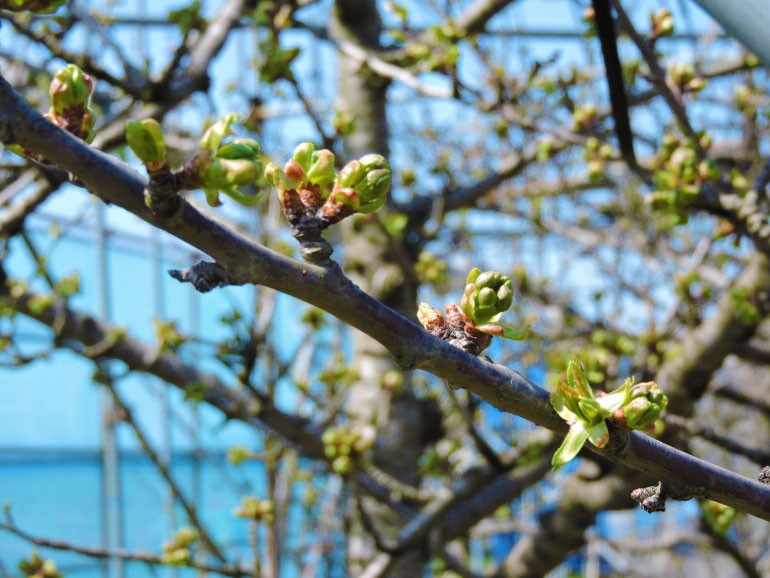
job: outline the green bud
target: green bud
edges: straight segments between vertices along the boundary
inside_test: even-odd
[[[630,391],[629,401],[622,408],[620,416],[622,421],[624,420],[627,426],[632,429],[643,429],[653,424],[660,416],[667,406],[668,400],[667,396],[662,392],[655,382],[645,382],[633,386]]]
[[[366,176],[354,189],[358,195],[361,201],[361,206],[358,211],[363,214],[368,214],[373,212],[382,207],[385,203],[387,199],[387,194],[391,185],[392,175],[390,169],[379,169],[368,172]]]
[[[376,154],[368,154],[356,161],[352,161],[343,167],[337,180],[337,188],[348,189],[352,188],[358,196],[360,205],[357,211],[364,214],[371,213],[380,208],[385,204],[392,181],[392,172],[388,162],[383,156]]]
[[[268,162],[264,171],[264,178],[268,183],[279,191],[283,191],[290,187],[290,183],[281,169],[272,162]]]
[[[258,159],[261,152],[261,147],[256,141],[246,138],[236,138],[231,142],[221,146],[216,152],[216,156],[221,159],[241,159],[254,160]]]
[[[349,456],[345,455],[342,455],[334,459],[332,463],[332,468],[334,472],[340,475],[345,475],[350,471],[351,467],[351,460]]]
[[[222,141],[227,135],[232,134],[231,126],[240,119],[237,114],[229,114],[224,116],[205,131],[200,141],[199,145],[201,149],[207,149],[215,154]]]
[[[335,155],[330,151],[325,148],[314,153],[312,157],[313,162],[306,172],[308,179],[311,184],[322,186],[329,185],[334,182],[336,176],[335,171]]]
[[[497,291],[498,307],[504,311],[510,308],[512,303],[513,295],[512,284],[509,278],[508,281],[504,282]]]
[[[88,106],[88,102],[94,87],[92,78],[86,74],[77,66],[73,64],[69,64],[55,74],[49,88],[49,93],[53,110],[60,115],[64,115],[73,108],[85,110]]]
[[[262,173],[261,163],[244,159],[215,159],[201,179],[201,187],[205,189],[215,189],[224,192],[228,192],[241,186],[256,183]]]
[[[341,188],[353,188],[363,179],[367,172],[365,167],[358,161],[354,160],[345,165],[340,172],[338,181]]]
[[[628,403],[623,409],[627,425],[634,430],[653,423],[661,415],[661,407],[652,403],[645,398],[637,398]]]
[[[478,303],[483,307],[487,307],[494,306],[497,302],[497,296],[494,290],[488,287],[485,287],[479,291],[478,296]]]
[[[500,282],[502,275],[500,272],[492,271],[488,271],[478,275],[475,281],[475,284],[479,289],[496,287]]]
[[[370,171],[380,169],[385,169],[390,170],[390,166],[386,158],[378,154],[367,154],[359,159],[360,164],[367,172]]]
[[[141,121],[131,121],[126,124],[126,137],[128,145],[137,157],[152,170],[156,170],[167,163],[166,150],[162,130],[158,122],[153,119],[146,119]]]
[[[473,269],[468,276],[468,281],[461,299],[460,307],[469,319],[478,326],[486,325],[491,321],[496,321],[498,316],[508,309],[512,302],[513,292],[510,278],[495,271],[490,271],[482,273],[477,269]]]
[[[716,533],[721,536],[725,536],[729,530],[733,523],[737,513],[735,509],[731,507],[709,500],[707,500],[701,503],[701,508],[705,521],[712,529]]]
[[[307,175],[314,161],[315,146],[309,142],[303,142],[296,147],[292,157],[302,168]]]
[[[199,539],[199,535],[197,531],[192,528],[188,527],[184,527],[179,530],[176,534],[174,538],[174,543],[180,547],[185,547],[189,546],[195,542]]]

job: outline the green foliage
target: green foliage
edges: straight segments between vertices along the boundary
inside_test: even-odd
[[[728,293],[733,302],[735,309],[734,316],[743,324],[750,327],[758,325],[762,319],[762,315],[754,302],[754,297],[750,289],[744,288],[734,287],[729,289]]]
[[[325,430],[322,436],[325,456],[331,461],[333,471],[341,476],[350,472],[354,462],[360,459],[363,454],[373,446],[376,433],[373,426],[334,426]]]
[[[724,505],[714,501],[709,500],[705,500],[700,503],[702,516],[710,528],[718,535],[723,536],[727,534],[733,523],[737,514],[736,510],[729,506]]]
[[[202,382],[192,382],[184,387],[184,400],[191,401],[195,403],[199,403],[205,400],[209,390],[209,386]]]
[[[253,453],[246,448],[238,446],[229,448],[227,458],[229,463],[235,466],[240,466],[244,462],[249,459],[253,459]]]
[[[62,576],[53,560],[48,559],[44,559],[39,555],[37,551],[33,551],[29,559],[19,561],[18,568],[26,578],[62,578]]]
[[[254,496],[245,496],[240,506],[233,511],[234,516],[268,524],[272,524],[275,518],[275,507],[273,501],[268,499],[261,500]]]
[[[153,323],[160,353],[164,353],[168,351],[177,351],[188,339],[178,331],[176,321],[172,320],[167,321],[156,319]]]
[[[176,533],[171,541],[164,544],[161,558],[161,562],[168,565],[177,566],[188,566],[192,560],[192,553],[189,547],[199,540],[199,535],[197,531],[188,527],[183,527]]]
[[[203,32],[207,29],[208,23],[206,19],[202,17],[201,12],[202,5],[200,0],[193,0],[190,4],[169,12],[167,18],[168,21],[178,26],[184,36],[195,30]]]
[[[300,49],[295,47],[289,48],[282,48],[278,36],[270,30],[259,43],[260,54],[262,58],[258,66],[260,81],[271,84],[281,79],[294,79],[294,75],[291,69],[291,64],[300,54]]]
[[[420,282],[429,284],[440,287],[444,285],[448,282],[448,278],[447,274],[448,266],[447,262],[438,258],[435,254],[428,251],[422,251],[419,256],[415,266],[415,274]]]
[[[78,272],[74,272],[61,278],[55,285],[55,290],[58,295],[65,299],[80,292],[80,275]]]
[[[605,420],[614,415],[618,421],[633,429],[642,429],[651,426],[666,407],[668,400],[653,381],[634,385],[632,379],[627,379],[622,386],[612,392],[602,396],[595,397],[582,364],[576,358],[568,363],[566,379],[559,381],[554,392],[550,395],[550,402],[556,413],[570,425],[570,429],[562,444],[553,455],[552,460],[553,470],[558,469],[573,459],[588,440],[597,447],[603,448],[609,441],[609,433]]]
[[[697,198],[705,184],[716,182],[720,174],[712,162],[699,159],[698,147],[707,150],[711,143],[710,137],[704,130],[698,134],[698,140],[680,137],[670,133],[664,134],[655,162],[654,183],[655,191],[648,196],[647,201],[653,209],[669,218],[673,225],[685,224],[689,218],[689,209],[692,202]]]

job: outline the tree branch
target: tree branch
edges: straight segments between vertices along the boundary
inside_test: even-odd
[[[287,258],[226,227],[201,213],[183,201],[177,214],[166,220],[157,219],[144,204],[143,196],[146,180],[120,161],[95,150],[49,123],[16,94],[4,78],[0,77],[0,141],[18,143],[38,153],[80,179],[93,193],[184,240],[211,256],[228,271],[230,278],[240,282],[266,285],[317,306],[364,332],[388,348],[402,367],[423,369],[463,387],[503,411],[515,414],[558,433],[566,433],[566,424],[551,408],[546,391],[530,383],[516,372],[481,360],[427,333],[414,323],[365,293],[345,278],[331,270]],[[639,433],[613,430],[608,446],[596,452],[612,460],[646,472],[661,480],[690,488],[693,494],[718,501],[770,521],[770,488],[689,455]]]

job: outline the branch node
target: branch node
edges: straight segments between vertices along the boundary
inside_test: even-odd
[[[172,173],[167,165],[166,165],[156,172],[150,173],[150,179],[148,185],[144,191],[145,204],[152,212],[157,217],[164,220],[169,219],[175,215],[179,210],[181,206],[181,199],[178,193],[179,187],[179,183],[176,175]]]
[[[182,270],[168,270],[169,275],[173,278],[183,283],[187,282],[192,283],[196,290],[202,293],[208,292],[215,288],[238,284],[230,279],[226,270],[219,263],[202,261],[190,268]]]

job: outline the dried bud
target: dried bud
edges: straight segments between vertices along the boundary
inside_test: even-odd
[[[652,486],[643,488],[637,488],[631,492],[631,498],[639,504],[647,513],[664,512],[667,498],[665,489],[660,481],[656,486]]]
[[[167,164],[167,158],[165,145],[162,130],[158,122],[153,119],[147,119],[140,121],[131,121],[126,124],[126,137],[128,145],[134,153],[147,167],[148,171],[152,172],[156,171]]]

